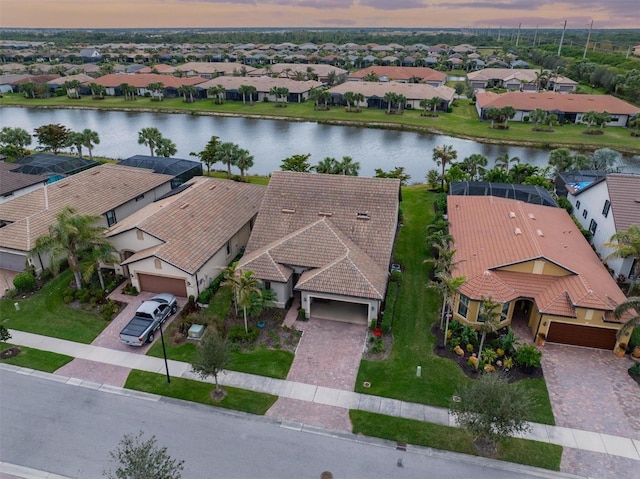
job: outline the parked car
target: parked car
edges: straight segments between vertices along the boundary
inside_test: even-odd
[[[167,318],[176,312],[178,307],[176,298],[172,294],[166,293],[162,293],[155,296],[150,300],[144,301],[138,309],[133,317],[120,333],[120,339],[123,343],[134,346],[141,346],[146,343],[151,343],[154,338],[154,332],[160,328]]]

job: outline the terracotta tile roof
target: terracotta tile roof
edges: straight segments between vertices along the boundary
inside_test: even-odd
[[[388,66],[372,66],[361,70],[351,73],[348,78],[355,79],[361,79],[371,73],[375,73],[378,77],[385,76],[397,80],[408,80],[413,77],[419,78],[425,81],[430,81],[445,82],[447,74],[427,67],[410,67]]]
[[[265,191],[264,186],[212,178],[196,177],[188,182],[191,186],[178,194],[167,197],[142,209],[110,228],[106,233],[109,238],[132,229],[138,229],[163,241],[162,245],[149,251],[140,252],[125,261],[129,263],[153,255],[191,274],[196,272],[239,231],[257,214]]]
[[[81,214],[101,215],[163,184],[171,181],[172,176],[157,174],[144,169],[114,165],[100,165],[76,174],[40,189],[21,196],[0,205],[0,222],[4,221],[12,223],[0,228],[0,246],[23,251],[31,251],[37,237],[47,232],[49,225],[54,223],[56,214],[66,205],[73,206]]]
[[[608,190],[611,203],[611,208],[615,225],[616,231],[625,231],[632,225],[640,225],[640,175],[628,174],[610,174],[606,176],[606,183]]]
[[[0,196],[6,195],[26,187],[45,182],[48,180],[48,176],[26,174],[10,171],[20,167],[17,164],[0,161]]]
[[[159,82],[163,83],[166,88],[178,88],[184,85],[196,85],[207,80],[200,77],[183,77],[181,78],[170,75],[156,74],[151,73],[145,74],[125,74],[115,73],[102,76],[96,79],[94,83],[107,87],[116,88],[125,83],[137,88],[146,88],[149,84]]]
[[[237,90],[241,85],[253,86],[260,92],[269,92],[272,87],[284,87],[288,89],[290,93],[303,93],[315,88],[323,86],[322,82],[313,80],[301,81],[297,81],[285,78],[275,78],[264,76],[256,77],[226,76],[222,76],[201,83],[197,88],[207,89],[221,84],[227,90]]]
[[[298,286],[306,290],[328,292],[336,294],[382,299],[385,291],[389,264],[396,230],[400,187],[399,180],[276,171],[272,176],[244,256],[238,267],[252,270],[263,279],[281,281],[289,278],[293,266],[310,268],[301,276]]]
[[[483,109],[493,107],[500,108],[511,106],[517,110],[526,111],[532,111],[538,108],[548,111],[557,110],[569,113],[583,113],[591,110],[601,112],[606,111],[611,114],[622,114],[631,115],[640,113],[640,108],[634,106],[611,95],[594,95],[563,93],[543,92],[538,93],[530,92],[509,92],[501,94],[490,92],[479,92],[476,97],[477,104]]]
[[[564,209],[525,203],[519,201],[494,197],[464,196],[448,196],[449,229],[455,240],[457,266],[453,274],[466,276],[467,281],[459,290],[464,294],[477,300],[484,296],[491,296],[501,301],[508,301],[520,297],[533,297],[540,310],[550,314],[573,316],[573,307],[579,307],[603,310],[611,310],[626,298]],[[566,276],[541,275],[508,271],[501,268],[539,259],[554,264],[566,271]],[[561,299],[566,293],[568,300]]]
[[[436,87],[426,84],[420,84],[404,83],[393,81],[387,82],[346,82],[331,88],[330,93],[342,94],[349,92],[361,93],[366,97],[372,97],[376,96],[380,98],[384,97],[386,93],[391,92],[404,95],[408,100],[423,99],[429,99],[435,97],[439,97],[447,101],[453,100],[455,93],[455,89],[445,86]]]

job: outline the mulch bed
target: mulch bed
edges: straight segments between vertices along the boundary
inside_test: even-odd
[[[459,356],[448,347],[444,347],[444,331],[441,331],[437,323],[431,328],[431,332],[437,337],[437,342],[434,348],[434,352],[437,356],[454,361],[468,377],[475,379],[479,377],[479,371],[468,365],[469,355]],[[497,370],[497,372],[505,374],[510,384],[523,379],[542,378],[543,374],[542,367],[535,368],[531,371],[525,370],[516,366],[510,370]]]
[[[374,350],[374,347],[378,338],[374,336],[371,330],[368,330],[366,342],[367,347],[362,357],[366,360],[373,361],[383,361],[389,359],[393,346],[393,335],[390,333],[381,335],[381,338],[383,347],[382,350]]]
[[[241,349],[245,349],[251,347],[263,346],[269,349],[284,350],[294,353],[301,337],[301,332],[295,329],[282,327],[282,322],[287,312],[280,309],[274,308],[262,311],[261,316],[248,318],[248,326],[256,326],[259,322],[264,322],[264,327],[260,328],[260,334],[257,340],[249,345],[241,345]],[[244,326],[244,319],[241,311],[237,311],[239,316],[235,317],[233,307],[231,313],[225,320],[225,331],[229,331],[232,326]]]
[[[5,349],[0,352],[0,359],[4,360],[5,359],[9,359],[14,357],[20,354],[21,350],[17,347],[10,347]]]

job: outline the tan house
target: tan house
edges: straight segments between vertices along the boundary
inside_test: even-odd
[[[253,69],[249,72],[249,76],[276,76],[282,78],[288,78],[295,79],[299,76],[307,76],[310,74],[316,75],[317,80],[325,84],[328,82],[331,75],[335,76],[334,82],[341,83],[347,78],[348,71],[331,65],[323,64],[277,63],[265,68]]]
[[[436,87],[440,87],[445,85],[447,74],[427,67],[413,67],[391,66],[371,66],[351,73],[347,78],[347,81],[363,81],[365,77],[371,74],[376,75],[379,81],[383,82],[396,81],[394,82],[406,83],[417,80],[423,83]]]
[[[398,208],[400,197],[400,180],[277,171],[272,176],[245,253],[237,267],[244,271],[252,271],[263,283],[265,287],[277,293],[276,306],[283,307],[295,296],[308,317],[336,319],[363,324],[368,324],[377,319],[386,291],[390,261],[398,222]]]
[[[150,73],[146,74],[127,74],[115,73],[102,76],[95,79],[95,83],[105,87],[107,96],[121,95],[120,86],[125,83],[136,89],[138,95],[143,95],[148,92],[151,93],[147,88],[151,83],[163,83],[166,94],[171,91],[175,94],[181,86],[194,86],[206,81],[203,77],[184,77],[180,78],[171,75]]]
[[[313,80],[300,81],[284,78],[274,78],[266,76],[255,77],[223,76],[199,84],[196,88],[206,93],[209,88],[221,85],[225,90],[225,99],[233,101],[243,101],[242,95],[239,92],[239,88],[243,86],[251,86],[255,88],[256,92],[252,98],[246,97],[245,101],[265,101],[276,102],[276,97],[271,93],[271,89],[275,87],[285,88],[289,91],[285,102],[300,103],[308,99],[312,89],[319,88],[323,86],[322,82]]]
[[[454,239],[455,257],[454,276],[463,276],[467,279],[456,294],[452,316],[461,323],[477,326],[481,300],[488,298],[501,305],[501,327],[518,322],[530,327],[532,337],[546,337],[546,341],[613,350],[620,325],[611,312],[626,298],[565,210],[496,197],[448,196],[449,232]]]
[[[31,253],[37,238],[47,233],[50,225],[55,224],[57,214],[66,206],[71,206],[81,214],[100,215],[99,224],[107,228],[137,211],[171,190],[172,176],[154,173],[144,169],[113,165],[99,165],[66,178],[1,204],[0,205],[0,269],[8,269],[14,271],[23,271],[27,261],[35,267],[38,272],[50,265],[48,259],[42,255]]]
[[[204,177],[196,177],[181,186],[178,193],[172,192],[110,228],[106,233],[119,255],[120,263],[115,267],[118,272],[130,278],[132,285],[141,291],[157,292],[168,292],[180,297],[197,296],[222,272],[246,245],[265,190],[263,186]]]

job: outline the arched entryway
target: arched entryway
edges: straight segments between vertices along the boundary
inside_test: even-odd
[[[531,324],[539,316],[535,304],[531,299],[525,298],[516,300],[513,311],[511,323],[511,326],[518,337],[527,340],[533,339],[535,335],[534,326],[537,328],[537,324]]]

